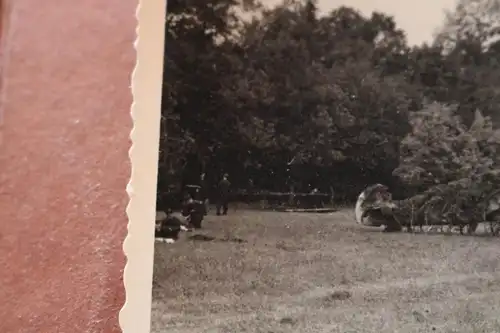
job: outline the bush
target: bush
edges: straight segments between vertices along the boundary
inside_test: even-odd
[[[500,184],[500,160],[498,156],[500,145],[500,131],[494,129],[491,120],[476,110],[474,122],[468,129],[456,114],[457,107],[435,103],[426,105],[423,110],[416,112],[410,116],[411,131],[401,143],[401,158],[399,167],[392,172],[405,183],[420,189],[420,194],[399,202],[398,209],[394,212],[404,224],[410,223],[449,224],[464,226],[468,225],[474,230],[477,223],[486,220],[486,213],[496,208],[489,205],[491,196],[495,195]]]
[[[410,115],[411,132],[402,140],[400,152],[400,163],[393,173],[405,183],[414,186],[427,188],[437,184],[444,184],[466,178],[475,177],[481,174],[499,168],[499,158],[497,153],[500,147],[500,132],[494,129],[490,119],[482,116],[481,112],[477,111],[472,125],[467,129],[460,117],[456,115],[457,107],[435,103],[431,103],[421,110]]]

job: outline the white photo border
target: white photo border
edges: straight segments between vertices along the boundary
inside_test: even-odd
[[[160,126],[164,49],[166,0],[139,0],[136,15],[138,23],[136,40],[134,44],[136,51],[136,66],[132,74],[132,85],[133,103],[131,109],[131,114],[133,121],[133,128],[130,135],[132,143],[129,153],[132,167],[131,177],[126,189],[130,200],[127,207],[128,223],[128,234],[123,244],[123,249],[127,259],[123,279],[125,288],[126,300],[119,314],[119,322],[123,333],[150,333],[151,319],[153,260],[154,256],[154,225],[156,200]]]
[[[132,168],[131,177],[126,189],[129,196],[129,203],[127,207],[128,225],[128,233],[123,244],[123,248],[127,262],[124,269],[123,280],[125,291],[125,302],[119,314],[119,324],[123,333],[151,333],[152,286],[154,259],[154,222],[156,215],[156,203],[161,107],[165,35],[166,4],[168,0],[139,0],[136,12],[137,23],[135,47],[136,51],[136,65],[132,75],[132,88],[133,101],[131,109],[133,128],[130,135],[132,143],[129,153]],[[397,7],[383,2],[374,7],[393,15]],[[358,0],[356,4],[370,2],[367,0]],[[419,5],[419,10],[430,9]]]

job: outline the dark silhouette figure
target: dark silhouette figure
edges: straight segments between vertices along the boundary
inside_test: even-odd
[[[155,231],[155,238],[159,238],[177,240],[179,236],[181,229],[182,222],[179,218],[173,215],[171,211],[168,211],[166,219],[157,223]]]
[[[190,195],[186,195],[186,200],[183,206],[182,215],[189,218],[189,222],[190,226],[196,229],[200,229],[204,218],[205,212],[205,208],[203,202],[198,200],[194,200]]]
[[[199,200],[203,202],[204,206],[204,215],[207,215],[209,209],[209,205],[208,192],[209,192],[208,183],[205,176],[205,172],[200,175],[200,185],[199,196]]]
[[[228,175],[224,173],[222,180],[219,182],[217,191],[218,193],[218,198],[216,208],[216,213],[217,215],[221,215],[221,208],[222,210],[222,214],[227,216],[229,200],[230,188],[231,184],[228,179]]]

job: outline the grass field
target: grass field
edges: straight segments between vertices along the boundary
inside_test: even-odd
[[[216,239],[194,240],[188,238],[194,234],[184,233],[176,244],[156,243],[155,248],[152,318],[152,332],[185,333],[210,332],[219,333],[288,333],[333,332],[348,333],[441,332],[500,333],[500,238],[435,234],[431,235],[396,233],[389,234],[355,225],[351,210],[342,210],[333,214],[281,213],[241,210],[224,217],[207,216],[203,231],[196,232]]]

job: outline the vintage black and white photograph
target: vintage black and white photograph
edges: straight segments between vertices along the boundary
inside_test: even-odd
[[[499,333],[500,329],[500,0],[461,0],[409,2],[398,1],[280,0],[167,0],[156,210],[151,323],[151,333],[229,333],[416,332]]]

